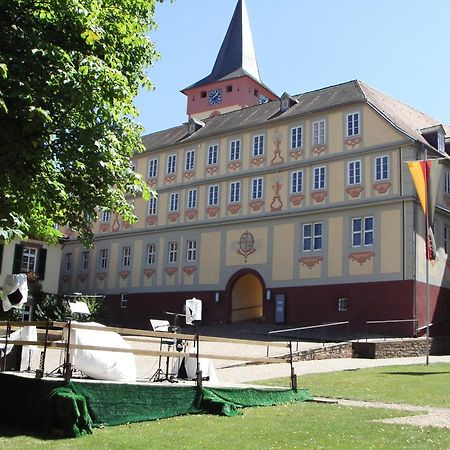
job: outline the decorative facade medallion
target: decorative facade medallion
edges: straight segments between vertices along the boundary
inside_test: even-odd
[[[119,220],[119,214],[117,213],[115,213],[115,216],[111,229],[114,233],[115,232],[119,231],[120,227]]]
[[[247,262],[247,257],[251,254],[255,252],[256,251],[255,247],[254,249],[255,241],[254,237],[252,233],[248,231],[245,231],[241,236],[239,242],[239,248],[237,252],[237,253],[245,257],[245,262]]]
[[[368,251],[366,252],[354,252],[349,254],[348,257],[352,260],[359,263],[361,265],[362,265],[368,261],[372,260],[372,259],[375,255],[375,251]]]
[[[271,211],[279,211],[282,209],[283,205],[280,195],[280,191],[283,186],[280,182],[276,181],[274,185],[272,185],[272,189],[274,190],[274,195],[271,203],[270,206]]]
[[[345,140],[345,142],[346,146],[351,147],[353,150],[356,146],[360,146],[362,140],[360,137],[356,137],[354,138],[350,138]]]
[[[218,166],[216,165],[212,166],[207,167],[206,171],[207,175],[213,176],[213,175],[217,174],[218,170]]]
[[[190,276],[196,271],[196,266],[184,266],[183,268],[183,272]]]
[[[147,279],[151,278],[154,273],[155,273],[155,269],[151,268],[147,268],[143,270],[143,272]]]
[[[275,146],[274,155],[271,161],[271,166],[275,165],[282,164],[284,163],[284,159],[281,155],[281,151],[280,146],[282,142],[282,138],[280,133],[277,130],[273,135],[272,140]]]
[[[291,150],[289,154],[291,158],[291,159],[296,160],[300,159],[303,154],[303,150],[299,149],[301,150]]]
[[[374,184],[373,187],[377,192],[379,194],[385,194],[391,185],[392,184],[388,181],[385,182],[379,182]]]

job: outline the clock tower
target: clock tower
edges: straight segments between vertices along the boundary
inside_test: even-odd
[[[261,82],[254,49],[251,31],[246,7],[245,0],[238,0],[234,13],[211,73],[206,77],[180,91],[187,96],[187,113],[189,117],[201,120],[212,116],[269,101],[279,98],[272,91]]]

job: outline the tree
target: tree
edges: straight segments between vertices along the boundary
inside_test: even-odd
[[[145,72],[158,55],[147,34],[156,25],[153,21],[155,2],[160,0],[0,0],[0,165],[2,172],[0,179],[0,242],[33,236],[52,243],[61,236],[53,224],[66,224],[78,233],[86,245],[92,242],[91,224],[97,220],[98,209],[103,209],[120,213],[125,220],[133,222],[135,218],[129,199],[134,196],[155,194],[147,189],[143,179],[132,170],[131,159],[136,152],[142,151],[141,126],[134,122],[137,112],[132,102],[141,87],[152,86]]]

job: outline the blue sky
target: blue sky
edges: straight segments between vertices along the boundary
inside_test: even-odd
[[[355,79],[360,79],[381,91],[418,109],[446,124],[450,124],[450,35],[447,21],[450,16],[450,1],[446,0],[325,0],[246,0],[261,79],[276,93],[298,94]],[[163,4],[157,3],[155,18],[159,28],[150,34],[162,56],[149,70],[149,75],[155,86],[155,90],[141,92],[135,102],[141,113],[137,120],[145,127],[145,134],[179,125],[186,120],[186,97],[179,91],[210,73],[238,0],[165,0]]]

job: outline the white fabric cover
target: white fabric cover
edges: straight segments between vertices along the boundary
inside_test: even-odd
[[[186,324],[191,325],[193,324],[193,321],[200,321],[202,318],[202,301],[194,297],[194,298],[186,300],[185,304],[186,312]]]
[[[72,362],[74,368],[95,379],[102,380],[126,382],[132,382],[136,381],[136,367],[134,355],[130,353],[111,352],[96,350],[75,349],[71,350]],[[118,333],[107,331],[76,329],[71,329],[71,335],[70,340],[71,344],[76,344],[94,346],[123,348],[130,349],[131,347]],[[104,325],[92,322],[84,323],[82,324],[104,327]],[[72,324],[78,323],[73,321]]]
[[[35,326],[24,326],[24,327],[11,333],[9,337],[8,336],[8,341],[20,340],[29,341],[37,341],[37,330]],[[32,359],[33,355],[38,349],[34,346],[25,346],[25,344],[22,348],[20,371],[26,370],[30,364]],[[15,344],[8,343],[6,350],[6,354],[9,354]],[[4,345],[5,339],[3,336],[2,341],[2,345]],[[0,351],[1,354],[3,354],[4,350],[4,346]]]
[[[4,312],[9,311],[12,307],[19,309],[27,302],[28,294],[28,290],[27,275],[23,273],[21,274],[8,274],[5,278],[3,285],[3,292],[2,305]],[[13,294],[18,290],[22,297],[20,302],[12,304],[8,297],[9,295]]]
[[[213,382],[217,382],[219,381],[216,373],[213,361],[209,359],[205,358],[200,358],[199,361],[200,369],[202,373],[202,378],[209,378],[209,381]],[[186,357],[185,360],[185,368],[187,377],[190,381],[196,379],[197,361],[195,357]]]

